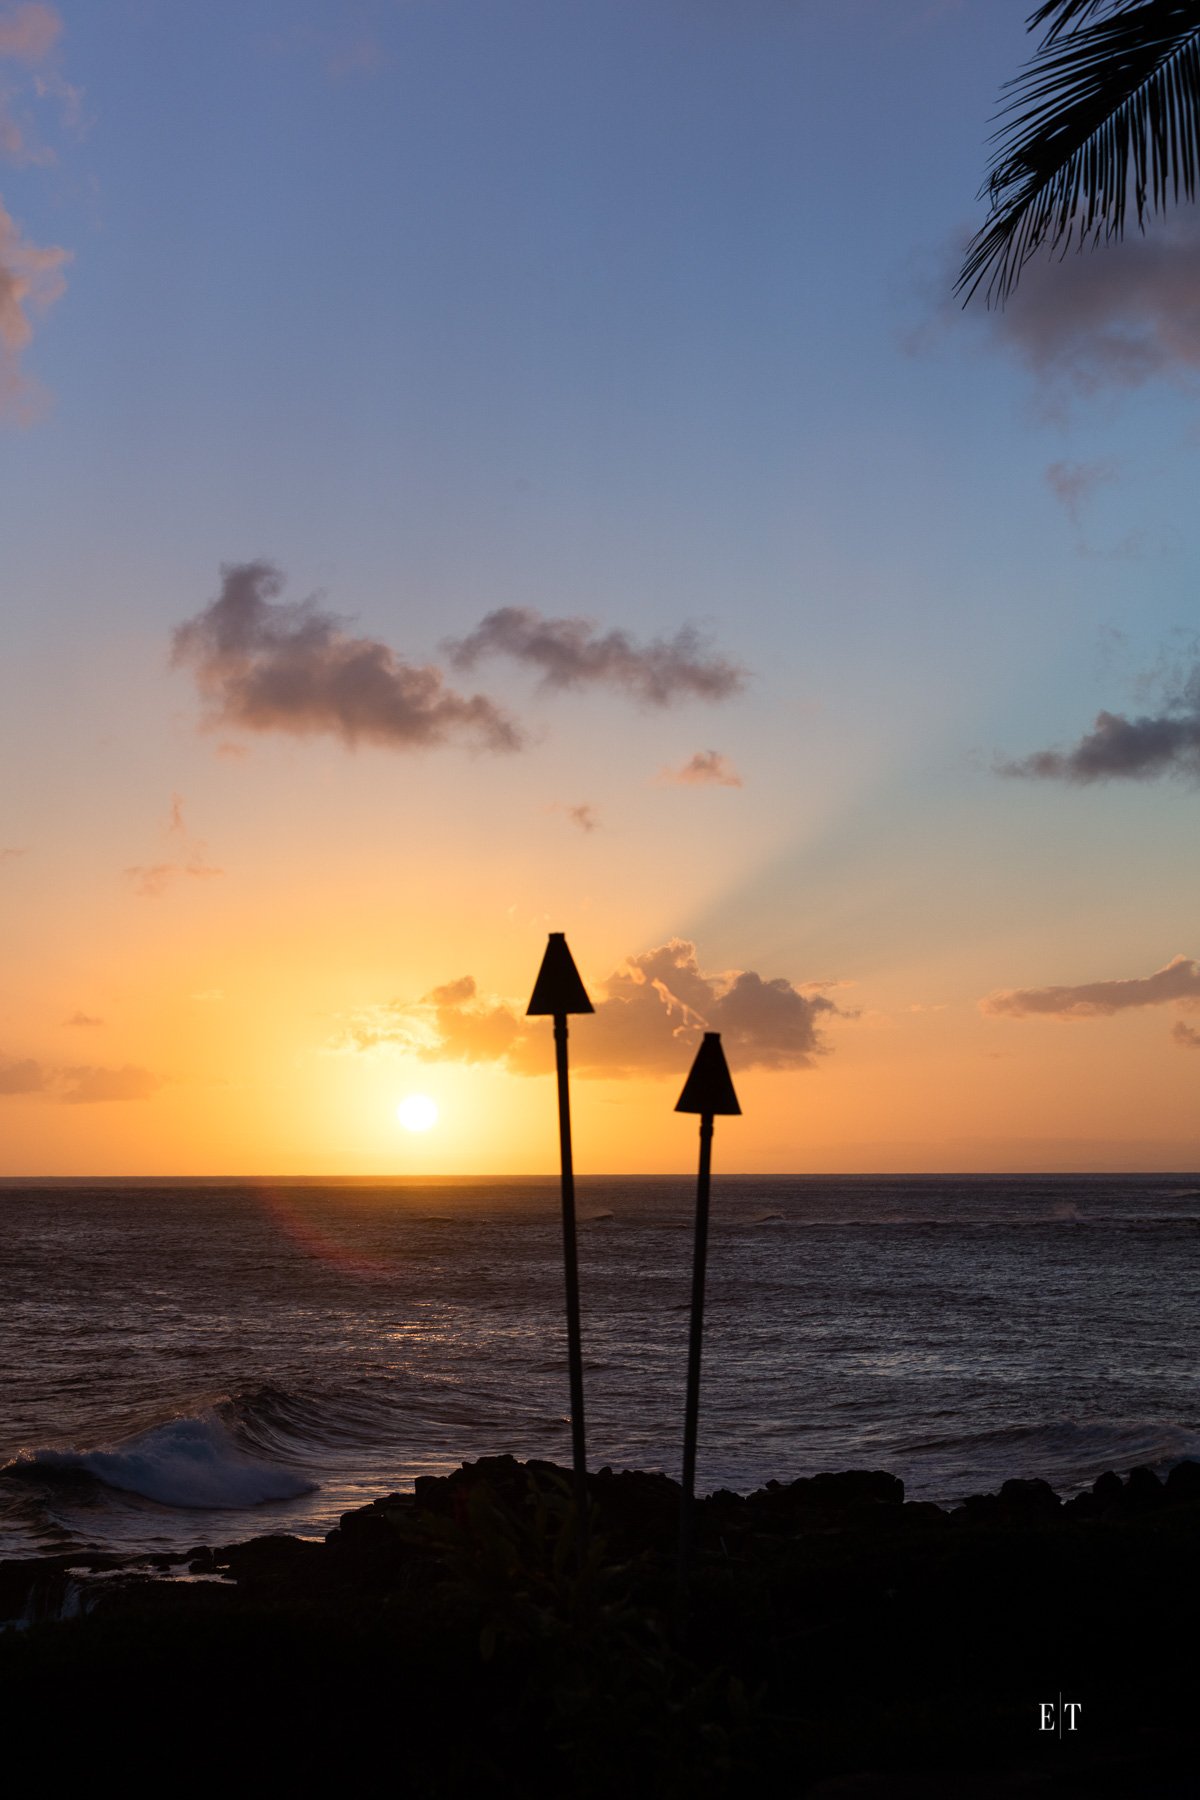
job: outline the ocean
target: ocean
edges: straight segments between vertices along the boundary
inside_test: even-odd
[[[7,1181],[0,1184],[0,1557],[76,1550],[175,1551],[278,1531],[321,1536],[346,1510],[487,1453],[571,1461],[557,1180],[537,1178],[460,1181]],[[1110,1468],[1167,1467],[1200,1453],[1195,1331],[1200,1295],[1200,1178],[1195,1176],[727,1177],[714,1177],[697,1488],[743,1490],[826,1470],[871,1466],[901,1475],[909,1496],[950,1504],[1012,1476],[1045,1478],[1065,1497]],[[616,1177],[578,1182],[588,1463],[680,1471],[694,1181]]]

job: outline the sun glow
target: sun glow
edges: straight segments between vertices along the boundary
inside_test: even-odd
[[[428,1096],[420,1094],[411,1094],[399,1103],[396,1109],[396,1115],[403,1128],[413,1132],[425,1132],[437,1123],[439,1110],[435,1101]]]

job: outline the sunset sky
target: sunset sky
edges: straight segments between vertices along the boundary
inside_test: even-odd
[[[1001,87],[1027,57],[1026,0],[69,0],[0,5],[0,437],[5,623],[2,666],[0,1172],[17,1175],[519,1173],[557,1166],[548,1022],[523,1019],[548,930],[564,930],[598,1012],[571,1025],[579,1171],[689,1170],[696,1123],[672,1112],[701,1030],[720,1029],[745,1116],[720,1123],[716,1162],[729,1170],[1185,1169],[1200,1164],[1200,654],[1196,600],[1200,558],[1200,231],[1186,210],[1119,248],[1030,268],[1005,313],[952,298]],[[395,1110],[411,1094],[437,1102],[436,1126],[407,1131]]]

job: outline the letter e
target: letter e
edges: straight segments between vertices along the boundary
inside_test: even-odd
[[[1041,1719],[1040,1730],[1045,1731],[1055,1729],[1054,1718],[1054,1703],[1040,1703]]]

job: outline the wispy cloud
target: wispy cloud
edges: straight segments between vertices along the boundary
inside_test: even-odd
[[[1105,387],[1137,387],[1159,376],[1177,379],[1200,371],[1200,213],[1187,207],[1171,221],[1156,221],[1145,234],[1131,233],[1125,240],[1055,258],[1036,259],[1023,270],[1019,290],[1005,307],[986,315],[999,340],[1018,355],[1039,379],[1089,393]]]
[[[43,1091],[46,1085],[47,1077],[42,1065],[32,1059],[6,1059],[0,1059],[0,1096],[12,1096],[29,1094]]]
[[[827,1049],[819,1028],[830,1018],[851,1016],[830,999],[823,983],[798,986],[781,977],[765,979],[753,971],[701,972],[694,944],[674,938],[653,950],[628,958],[593,997],[596,1011],[572,1032],[572,1066],[580,1075],[606,1078],[685,1073],[703,1030],[720,1030],[732,1067],[785,1070],[811,1067]],[[546,1032],[523,1016],[523,1008],[501,998],[480,996],[474,978],[467,976],[432,990],[417,1002],[394,1001],[361,1011],[341,1023],[333,1048],[360,1051],[387,1045],[426,1061],[501,1062],[515,1074],[542,1074],[552,1067],[552,1052]]]
[[[585,833],[591,834],[600,826],[600,820],[597,808],[592,803],[584,802],[566,807],[567,816],[575,826]]]
[[[1181,1020],[1176,1022],[1172,1030],[1173,1041],[1181,1048],[1200,1050],[1200,1032]]]
[[[384,643],[345,631],[343,621],[321,609],[316,596],[301,602],[277,602],[285,578],[272,562],[223,565],[221,592],[209,606],[177,628],[173,636],[172,662],[191,671],[208,706],[209,723],[298,736],[334,735],[350,746],[363,742],[403,749],[428,748],[460,737],[493,751],[518,749],[523,738],[515,723],[484,695],[465,696],[450,688],[438,667],[411,665]]]
[[[65,1025],[73,1027],[87,1028],[102,1027],[105,1021],[97,1016],[90,1015],[81,1010],[78,1010],[63,1021]]]
[[[724,755],[713,749],[698,751],[679,768],[664,768],[659,775],[660,782],[669,785],[716,785],[739,788],[744,785],[743,780]]]
[[[66,1104],[89,1104],[149,1099],[163,1084],[160,1078],[147,1069],[129,1063],[122,1067],[113,1069],[84,1065],[67,1068],[62,1072],[65,1084],[59,1097]]]
[[[984,1015],[1021,1017],[1040,1016],[1068,1019],[1107,1017],[1124,1010],[1193,1001],[1200,997],[1200,962],[1180,954],[1147,977],[1106,980],[1071,986],[1048,986],[1037,988],[997,989],[978,1003]]]
[[[130,866],[123,872],[132,884],[134,893],[143,898],[161,898],[180,878],[207,879],[224,876],[223,869],[208,865],[200,859],[185,863],[164,863]]]
[[[602,630],[595,621],[583,617],[548,618],[530,608],[506,607],[489,613],[468,636],[447,641],[444,647],[453,667],[469,670],[485,657],[506,656],[538,671],[544,691],[600,686],[623,692],[643,703],[664,706],[682,699],[722,700],[740,691],[745,686],[745,670],[711,650],[695,626],[685,625],[669,639],[659,638],[639,646],[623,629]]]
[[[62,35],[62,19],[55,8],[38,0],[26,2],[0,13],[0,57],[32,65],[42,62],[52,51]]]
[[[1133,718],[1103,710],[1097,715],[1092,729],[1068,750],[1048,749],[996,764],[999,773],[1007,776],[1068,781],[1079,784],[1116,779],[1150,780],[1167,774],[1191,780],[1200,779],[1200,662],[1191,669],[1156,712]]]
[[[1076,526],[1080,525],[1082,505],[1102,486],[1116,480],[1117,465],[1111,458],[1093,461],[1072,462],[1061,460],[1050,463],[1044,472],[1046,483]]]
[[[29,849],[27,845],[20,846],[0,846],[0,862],[17,859],[27,854]]]
[[[71,1065],[59,1068],[48,1067],[32,1059],[16,1060],[0,1058],[0,1097],[40,1095],[47,1099],[70,1105],[142,1100],[149,1098],[162,1087],[162,1079],[145,1068],[130,1063],[116,1069],[89,1065]]]
[[[0,201],[0,416],[25,425],[36,417],[42,405],[42,393],[23,371],[20,360],[33,338],[32,316],[49,309],[65,290],[64,266],[71,260],[69,251],[59,247],[40,247],[27,240]]]
[[[44,408],[45,394],[24,372],[21,361],[33,338],[33,319],[54,304],[65,290],[64,268],[71,259],[68,250],[57,246],[40,246],[27,239],[0,199],[0,418],[21,425],[32,423]],[[0,64],[26,71],[12,81],[0,73],[0,159],[20,166],[54,162],[53,152],[37,142],[24,112],[19,110],[23,93],[34,99],[58,98],[62,104],[65,85],[55,69],[37,71],[52,57],[62,34],[62,20],[55,7],[35,1],[0,11]]]
[[[181,878],[210,879],[223,876],[225,870],[208,863],[205,842],[193,836],[185,822],[183,797],[175,792],[171,797],[168,819],[165,828],[165,835],[179,843],[179,852],[174,859],[127,867],[123,873],[132,882],[134,892],[144,898],[160,898]]]

